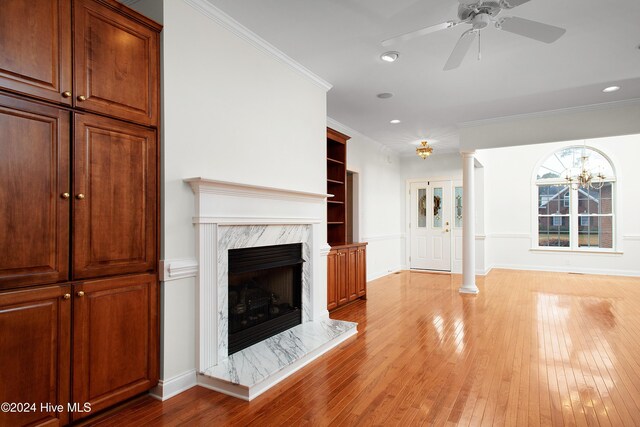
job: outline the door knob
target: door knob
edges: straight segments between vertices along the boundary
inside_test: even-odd
[[[85,199],[85,195],[82,193],[80,193],[76,195],[76,199],[81,200]]]
[[[62,97],[65,98],[70,98],[72,95],[73,94],[69,91],[66,91],[62,92]]]
[[[78,297],[82,297],[86,294],[82,291],[78,291],[77,294]]]
[[[77,97],[77,100],[81,102],[86,101],[87,98],[85,97],[87,96],[81,95]]]
[[[445,232],[449,232],[449,231],[448,227],[446,230],[445,228]]]

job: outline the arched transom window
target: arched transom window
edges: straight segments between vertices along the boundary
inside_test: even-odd
[[[615,247],[614,236],[614,197],[615,173],[611,163],[600,151],[584,146],[570,146],[557,151],[547,158],[539,168],[536,175],[537,209],[538,223],[536,239],[538,247],[554,247],[575,250],[596,249],[611,250]]]

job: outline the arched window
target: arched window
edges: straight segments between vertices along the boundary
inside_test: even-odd
[[[538,169],[535,182],[537,197],[537,246],[543,248],[554,247],[581,250],[598,248],[611,250],[615,248],[614,235],[614,221],[615,173],[611,163],[600,151],[584,146],[570,146],[557,151],[547,158]]]

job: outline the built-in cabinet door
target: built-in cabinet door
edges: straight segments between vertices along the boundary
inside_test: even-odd
[[[327,309],[331,310],[337,307],[337,251],[330,251],[327,257]]]
[[[347,279],[348,267],[347,258],[348,250],[344,249],[337,250],[337,299],[338,307],[348,302],[348,292]]]
[[[138,275],[87,282],[73,286],[74,317],[73,322],[73,358],[74,362],[72,402],[90,403],[92,413],[147,390],[157,382],[158,376],[157,354],[158,350],[158,296],[156,275]],[[75,411],[72,415],[74,421],[90,414]]]
[[[358,298],[357,291],[357,263],[358,247],[348,248],[347,256],[348,258],[347,265],[347,281],[348,301],[352,301]]]
[[[157,125],[158,113],[158,33],[133,20],[124,17],[107,6],[88,0],[74,0],[74,98],[76,107],[148,125]]]
[[[155,262],[156,208],[156,134],[153,130],[93,115],[75,114],[75,124],[73,194],[74,213],[73,222],[73,279],[86,278],[118,274],[153,271]]]
[[[72,95],[71,60],[71,8],[70,1],[58,0],[40,0],[36,1],[14,0],[0,0],[0,87],[58,103],[70,104]]]
[[[70,286],[50,286],[34,289],[0,293],[0,401],[23,406],[10,408],[14,411],[0,411],[0,426],[39,425],[64,425],[68,422],[67,404],[69,396],[70,336],[71,307]],[[56,405],[62,405],[62,410],[55,411]]]
[[[357,296],[362,297],[366,295],[366,247],[362,246],[357,249],[357,265],[356,272],[357,280],[356,278],[357,288]]]
[[[0,96],[0,289],[14,288],[28,285],[61,282],[68,278],[70,189],[69,168],[69,112],[5,96]]]

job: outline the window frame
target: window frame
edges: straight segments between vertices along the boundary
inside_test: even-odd
[[[532,199],[533,197],[532,236],[532,249],[543,251],[576,252],[588,252],[617,253],[619,240],[617,233],[617,184],[615,166],[609,157],[599,150],[593,147],[580,145],[571,145],[556,149],[540,160],[533,172]],[[579,246],[579,238],[580,218],[587,215],[580,215],[578,211],[578,195],[579,189],[572,188],[564,178],[536,178],[543,164],[551,157],[564,150],[571,149],[585,149],[597,152],[607,160],[613,172],[613,176],[602,181],[606,183],[611,183],[611,214],[588,215],[588,218],[612,217],[612,248],[605,248],[586,246]],[[569,186],[569,209],[570,243],[569,247],[555,246],[539,246],[539,218],[546,215],[539,215],[539,187],[550,185]]]

